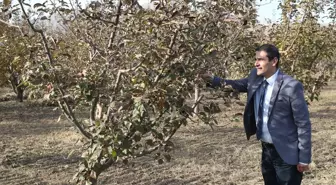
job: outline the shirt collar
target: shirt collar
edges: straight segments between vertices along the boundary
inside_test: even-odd
[[[269,85],[274,85],[272,84],[276,81],[279,71],[279,69],[277,69],[277,70],[272,76],[267,79],[264,77],[264,81],[265,79],[267,81]]]

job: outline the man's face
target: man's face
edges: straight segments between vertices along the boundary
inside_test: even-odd
[[[267,54],[265,51],[257,51],[256,54],[256,59],[255,66],[257,69],[257,75],[261,75],[267,78],[268,78],[273,75],[276,71],[277,58],[276,60],[276,58],[271,61],[268,59]]]

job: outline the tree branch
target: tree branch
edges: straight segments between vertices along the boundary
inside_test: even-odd
[[[85,15],[91,19],[96,20],[97,20],[107,23],[115,25],[115,22],[108,20],[103,19],[99,16],[91,16],[87,11],[83,9],[79,6],[77,7],[79,7],[81,12],[85,14]],[[117,14],[112,16],[117,16],[118,18],[119,14]]]
[[[144,156],[153,152],[156,150],[157,150],[161,147],[174,136],[177,131],[181,127],[183,123],[180,123],[170,134],[170,135],[165,138],[161,143],[153,147],[143,151],[136,155],[134,156],[139,157]],[[199,104],[202,99],[203,99],[204,95],[201,95],[198,99],[194,104],[192,107],[193,110],[198,104]]]
[[[129,69],[119,70],[117,76],[116,82],[114,87],[114,91],[116,91],[120,83],[121,78],[122,74],[132,71],[134,71],[138,69],[142,64],[144,62],[140,62],[138,65]]]
[[[172,132],[169,136],[164,139],[160,144],[158,144],[155,146],[143,151],[138,154],[135,154],[134,157],[141,157],[151,153],[157,150],[161,147],[164,146],[164,142],[165,143],[171,139],[172,137],[176,132],[182,125],[182,123],[180,123]],[[100,174],[102,172],[109,168],[109,167],[115,163],[115,160],[112,158],[110,158],[103,164],[96,169],[97,170],[96,173]],[[198,98],[198,99],[194,104],[192,107],[193,110],[200,102],[203,98],[204,97],[203,95]]]
[[[20,0],[18,1],[22,10],[24,17],[25,15],[26,20],[33,31],[39,33],[41,37],[43,42],[44,48],[48,57],[50,66],[51,66],[52,72],[55,77],[56,84],[57,88],[61,94],[62,96],[62,100],[64,101],[65,107],[62,103],[58,102],[67,117],[71,121],[72,121],[82,134],[89,139],[92,138],[92,135],[84,130],[82,126],[75,117],[75,116],[69,104],[69,103],[65,97],[65,92],[60,86],[60,81],[58,76],[54,69],[54,65],[53,67],[54,62],[51,53],[50,49],[48,45],[48,42],[44,33],[43,30],[35,28],[33,24],[30,20],[28,15],[25,9],[24,10],[23,2],[24,1]]]
[[[45,35],[43,31],[40,29],[35,28],[34,24],[30,21],[29,17],[25,9],[24,9],[22,0],[19,0],[19,3],[23,13],[25,17],[27,22],[34,32],[36,32],[40,34],[43,40],[44,47],[47,53],[48,58],[51,65],[53,65],[53,62],[50,49],[49,48],[47,40]]]
[[[6,25],[10,28],[15,28],[19,30],[22,36],[24,36],[24,33],[23,33],[21,28],[19,26],[13,25],[1,19],[0,18],[0,23],[2,23]]]
[[[170,56],[174,45],[176,41],[176,39],[181,28],[181,25],[180,28],[175,30],[173,37],[171,39],[170,43],[168,47],[169,51],[168,50],[168,55],[162,63],[162,65],[160,67],[164,66],[167,61],[167,57],[168,59],[169,57]],[[154,82],[155,83],[157,83],[160,79],[164,71],[164,69],[161,69],[161,72],[155,77]]]
[[[110,97],[110,102],[106,115],[106,120],[104,121],[106,125],[107,124],[111,116],[110,115],[112,110],[112,106],[114,101],[114,98],[112,97]]]
[[[300,24],[300,25],[295,35],[295,36],[294,40],[293,38],[291,44],[287,47],[285,51],[281,52],[283,53],[287,53],[290,49],[291,50],[294,44],[297,40],[301,32],[300,31],[303,26],[303,24]],[[286,39],[287,37],[287,32],[289,31],[289,27],[284,38]],[[305,18],[305,14],[301,20],[301,23]]]
[[[59,100],[58,102],[59,106],[61,107],[64,114],[65,114],[69,121],[74,123],[79,130],[85,137],[89,139],[93,137],[92,136],[90,133],[86,132],[82,126],[83,125],[79,123],[77,119],[75,119],[75,118],[72,111],[68,111],[71,109],[69,109],[67,103],[65,107]]]
[[[116,92],[119,86],[121,79],[122,74],[132,71],[136,70],[141,66],[143,62],[140,62],[138,65],[132,68],[123,70],[119,70],[118,72],[116,81],[113,89],[114,91],[115,92]],[[110,97],[110,99],[109,106],[107,110],[105,123],[107,123],[110,118],[110,114],[111,114],[112,109],[111,105],[112,106],[115,99],[113,98],[115,97]]]
[[[110,167],[111,165],[115,163],[115,160],[113,159],[108,159],[104,164],[103,163],[99,169],[99,171],[100,173],[104,171]]]
[[[116,35],[117,30],[118,26],[121,13],[122,2],[123,1],[119,0],[119,3],[117,11],[117,15],[116,19],[114,23],[114,29],[110,36],[108,45],[108,49],[111,49],[112,47],[113,42]]]
[[[93,125],[96,118],[95,113],[96,115],[97,104],[99,100],[99,93],[98,95],[94,97],[91,103],[90,118],[91,125]]]

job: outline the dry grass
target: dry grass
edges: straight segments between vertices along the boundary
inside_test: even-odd
[[[254,139],[247,141],[243,129],[241,116],[233,120],[231,115],[238,112],[242,112],[243,106],[235,105],[231,108],[227,108],[219,115],[219,124],[213,131],[207,126],[200,124],[191,124],[187,127],[181,129],[174,138],[175,148],[172,154],[172,162],[159,165],[150,157],[144,157],[133,161],[127,166],[121,164],[111,168],[101,176],[100,183],[110,185],[150,184],[163,185],[204,184],[239,185],[262,185],[262,180],[260,170],[260,144]],[[37,184],[41,185],[54,184],[68,184],[75,172],[79,160],[81,143],[77,141],[81,138],[66,120],[57,121],[60,112],[52,111],[52,107],[41,107],[25,103],[21,104],[13,101],[0,102],[0,185]],[[311,171],[306,173],[303,181],[303,185],[336,185],[336,171],[333,167],[336,162],[336,127],[334,123],[336,116],[336,82],[331,82],[327,88],[322,93],[320,101],[312,104],[310,109],[313,126],[313,156],[314,166]],[[75,155],[67,156],[73,150]]]

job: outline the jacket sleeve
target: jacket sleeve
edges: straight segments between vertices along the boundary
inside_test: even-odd
[[[212,83],[212,87],[222,87],[224,85],[228,85],[232,86],[232,88],[239,91],[240,92],[247,92],[248,86],[248,78],[246,78],[235,80],[226,80],[219,77],[214,77]]]
[[[291,98],[291,106],[293,114],[294,121],[297,126],[298,138],[299,158],[299,162],[302,163],[309,164],[311,161],[311,155],[312,157],[311,150],[311,123],[310,121],[308,107],[304,97],[303,87],[301,83],[297,82],[293,87],[293,92]]]

